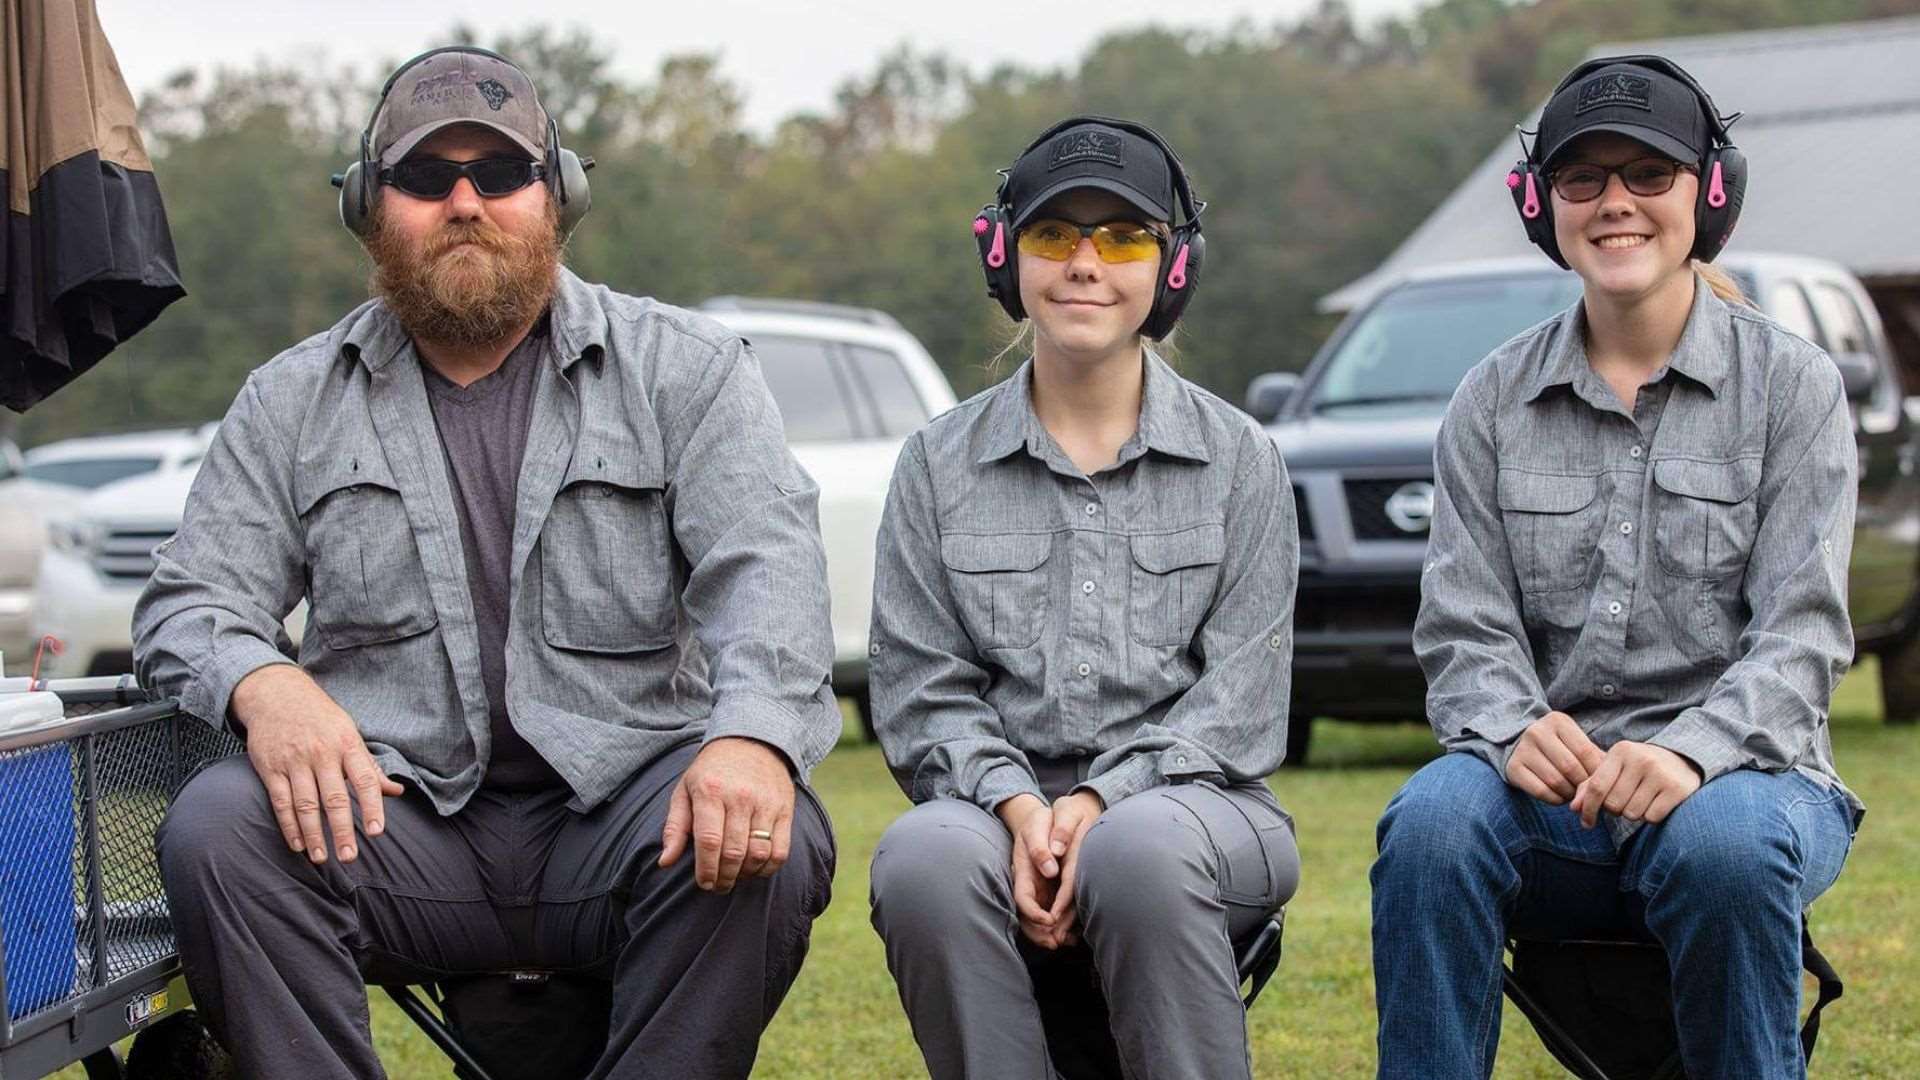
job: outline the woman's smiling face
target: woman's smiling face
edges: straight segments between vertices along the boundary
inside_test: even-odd
[[[1699,180],[1694,172],[1683,169],[1675,176],[1673,186],[1663,194],[1643,197],[1628,190],[1619,174],[1609,175],[1601,195],[1585,202],[1567,202],[1552,193],[1555,235],[1562,254],[1590,291],[1625,300],[1641,297],[1668,283],[1678,273],[1687,272],[1695,237],[1694,216]],[[1640,159],[1663,156],[1641,142],[1612,132],[1598,132],[1580,137],[1556,164],[1556,169],[1579,163],[1615,168]]]
[[[1069,354],[1102,356],[1135,343],[1153,302],[1161,261],[1106,263],[1099,258],[1090,239],[1082,237],[1067,260],[1058,262],[1023,252],[1017,253],[1021,302],[1036,325],[1036,333],[1050,347]],[[1072,190],[1048,201],[1032,220],[1052,218],[1088,225],[1124,220],[1151,225],[1139,209],[1111,192],[1090,188]]]

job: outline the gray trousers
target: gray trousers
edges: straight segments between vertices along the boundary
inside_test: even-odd
[[[1220,787],[1198,783],[1158,787],[1125,800],[1104,812],[1082,840],[1075,899],[1082,936],[1099,976],[1124,1074],[1130,1078],[1248,1078],[1252,1071],[1233,947],[1294,893],[1300,868],[1290,820],[1263,784]],[[915,1036],[933,1079],[1054,1077],[1031,969],[1046,958],[1021,938],[1011,892],[1012,837],[998,819],[969,802],[938,798],[913,808],[889,828],[876,847],[871,876],[872,916]],[[1033,760],[1043,791],[1055,799],[1085,777],[1089,759]]]
[[[196,1002],[246,1078],[314,1080],[384,1077],[371,1038],[364,982],[423,982],[453,975],[523,969],[603,974],[613,981],[609,1042],[592,1077],[747,1077],[762,1033],[803,964],[812,922],[828,903],[835,848],[824,810],[809,789],[799,785],[789,861],[772,877],[745,879],[727,896],[696,888],[691,850],[670,870],[656,867],[672,788],[698,749],[690,744],[655,760],[607,801],[584,815],[566,809],[567,791],[520,793],[484,789],[457,814],[442,818],[416,790],[386,801],[386,832],[360,841],[357,861],[316,866],[284,844],[257,775],[243,756],[222,759],[192,779],[173,803],[156,841],[187,981]]]

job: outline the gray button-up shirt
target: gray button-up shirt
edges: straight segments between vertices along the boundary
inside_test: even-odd
[[[1279,765],[1285,749],[1298,543],[1291,489],[1274,443],[1245,413],[1181,379],[1149,353],[1139,426],[1112,466],[1089,478],[1056,445],[1032,411],[1029,362],[1006,381],[943,414],[906,442],[896,468],[879,537],[875,584],[871,683],[876,727],[895,777],[915,802],[946,796],[971,800],[987,810],[1021,792],[1044,798],[1027,757],[1096,756],[1085,784],[1110,805],[1156,785],[1195,779],[1235,782],[1262,778]]]
[[[687,741],[744,735],[776,746],[803,777],[836,741],[841,725],[828,682],[832,651],[816,488],[786,449],[780,418],[750,350],[735,333],[692,313],[588,284],[563,269],[551,310],[552,345],[541,360],[515,508],[505,686],[512,724],[572,786],[577,810],[599,803],[642,764]],[[290,659],[280,621],[304,595],[311,611],[297,660],[355,720],[382,768],[418,784],[444,814],[457,811],[478,787],[491,751],[488,706],[457,515],[418,360],[400,324],[377,300],[255,371],[241,389],[195,480],[180,531],[164,546],[135,614],[136,666],[146,683],[180,698],[187,712],[221,724],[234,686],[256,668]]]
[[[1856,453],[1848,407],[1837,369],[1823,351],[1749,308],[1724,303],[1698,278],[1694,305],[1670,362],[1647,382],[1630,412],[1587,362],[1581,304],[1504,344],[1468,374],[1452,400],[1436,449],[1437,498],[1414,645],[1429,683],[1428,718],[1445,746],[1481,755],[1503,774],[1519,734],[1550,710],[1565,711],[1602,749],[1624,739],[1666,747],[1698,764],[1707,781],[1734,769],[1798,770],[1837,786],[1827,723],[1829,698],[1854,656],[1845,594],[1856,499]],[[1631,823],[1613,820],[1616,839],[1631,834]]]

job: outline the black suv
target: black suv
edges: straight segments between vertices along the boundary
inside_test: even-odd
[[[1459,264],[1417,273],[1383,292],[1341,324],[1302,375],[1272,373],[1255,378],[1248,391],[1247,409],[1269,426],[1290,470],[1299,516],[1302,547],[1297,609],[1292,716],[1406,721],[1424,716],[1425,685],[1411,646],[1424,549],[1433,505],[1433,443],[1448,401],[1465,372],[1509,337],[1562,311],[1580,295],[1578,278],[1531,259]],[[1850,605],[1860,653],[1880,655],[1885,716],[1891,721],[1920,720],[1920,396],[1904,397],[1879,318],[1859,281],[1835,263],[1795,256],[1729,254],[1720,261],[1762,310],[1832,354],[1852,399],[1860,457],[1861,486],[1850,585]],[[1312,724],[1291,724],[1289,761],[1304,761]]]

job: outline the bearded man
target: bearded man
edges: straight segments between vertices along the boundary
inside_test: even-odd
[[[521,69],[487,51],[453,47],[419,56],[397,71],[374,114],[342,208],[373,260],[372,301],[253,372],[226,416],[135,615],[136,665],[147,684],[179,699],[184,711],[244,736],[247,752],[209,765],[182,789],[156,841],[190,990],[245,1077],[381,1077],[363,983],[423,982],[507,970],[583,973],[611,980],[611,1020],[592,1076],[746,1077],[762,1032],[801,966],[812,921],[826,905],[835,855],[828,821],[804,780],[841,730],[828,679],[832,650],[816,488],[788,452],[779,415],[745,341],[699,315],[586,283],[561,266],[562,227],[584,207],[585,184]],[[280,624],[303,597],[311,612],[296,658]]]

